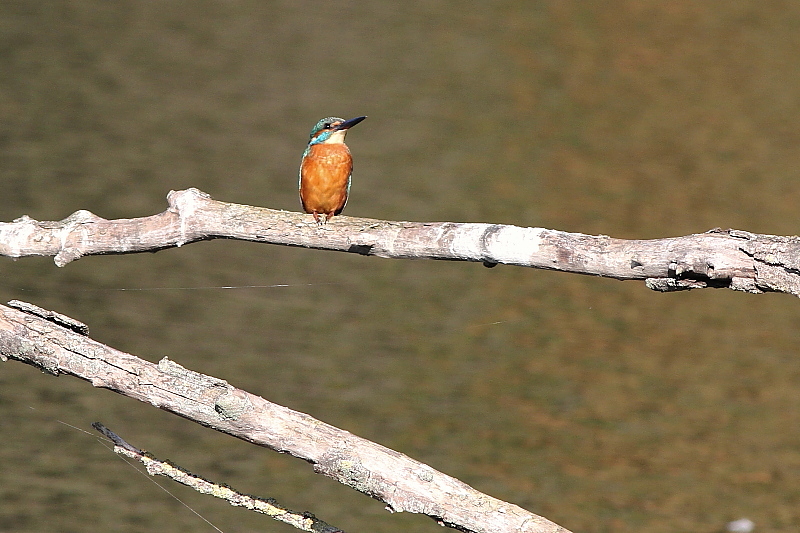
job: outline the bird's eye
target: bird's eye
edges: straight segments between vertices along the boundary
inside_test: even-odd
[[[324,127],[325,129],[329,129],[331,128],[333,124],[329,122],[327,123],[325,123]]]

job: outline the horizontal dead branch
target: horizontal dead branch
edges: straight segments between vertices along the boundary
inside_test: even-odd
[[[91,339],[84,325],[67,317],[20,302],[9,302],[13,307],[0,306],[0,360],[15,359],[35,366],[53,375],[67,374],[89,381],[96,387],[103,387],[150,404],[243,440],[303,459],[313,464],[315,472],[323,474],[387,504],[388,510],[426,514],[443,524],[466,532],[553,533],[570,533],[556,524],[514,505],[481,493],[462,482],[402,454],[324,423],[306,414],[294,411],[232,386],[223,380],[191,371],[166,358],[155,364],[109,347]]]
[[[168,193],[168,210],[156,215],[132,219],[106,220],[83,209],[58,222],[37,221],[25,216],[8,223],[0,223],[0,256],[17,257],[36,255],[55,257],[55,264],[61,266],[86,255],[150,252],[202,240],[225,238],[347,252],[390,258],[455,260],[482,262],[488,266],[506,264],[600,276],[624,280],[644,280],[649,288],[660,291],[670,291],[709,287],[726,288],[754,293],[772,291],[800,295],[800,238],[753,234],[745,231],[715,229],[701,234],[650,240],[628,240],[543,229],[496,224],[439,222],[435,223],[397,222],[339,216],[325,226],[317,226],[310,215],[215,201],[207,193],[192,188]]]

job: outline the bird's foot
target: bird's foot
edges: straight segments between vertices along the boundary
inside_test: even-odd
[[[324,213],[319,213],[315,211],[311,214],[313,214],[314,219],[317,224],[318,228],[322,228],[326,226],[328,221],[332,215]]]

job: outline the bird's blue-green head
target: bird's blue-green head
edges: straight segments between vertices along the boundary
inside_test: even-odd
[[[327,143],[343,143],[348,129],[364,120],[367,116],[361,116],[352,119],[346,120],[336,117],[329,117],[321,119],[312,129],[310,135],[309,145]]]

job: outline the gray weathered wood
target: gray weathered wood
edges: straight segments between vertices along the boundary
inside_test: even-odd
[[[59,267],[86,255],[148,252],[214,238],[228,238],[404,259],[438,259],[482,262],[489,267],[498,263],[608,277],[623,280],[643,280],[650,289],[668,291],[710,287],[727,288],[754,293],[774,291],[800,296],[800,239],[730,230],[717,230],[680,237],[649,240],[627,240],[544,229],[495,224],[439,222],[398,222],[338,216],[325,226],[317,226],[310,215],[216,201],[197,189],[169,192],[169,208],[160,214],[134,219],[106,220],[82,209],[61,221],[37,221],[25,216],[9,223],[0,223],[0,256],[17,257],[36,255],[53,257]]]
[[[0,360],[15,359],[35,366],[53,375],[68,374],[91,382],[93,386],[109,389],[250,442],[301,458],[313,464],[314,470],[385,503],[390,510],[425,514],[445,525],[475,533],[570,533],[557,524],[514,505],[481,493],[462,482],[402,454],[317,420],[310,416],[276,404],[232,386],[223,380],[194,372],[166,358],[155,364],[104,345],[62,325],[63,314],[59,320],[48,319],[39,307],[32,313],[0,305]]]

